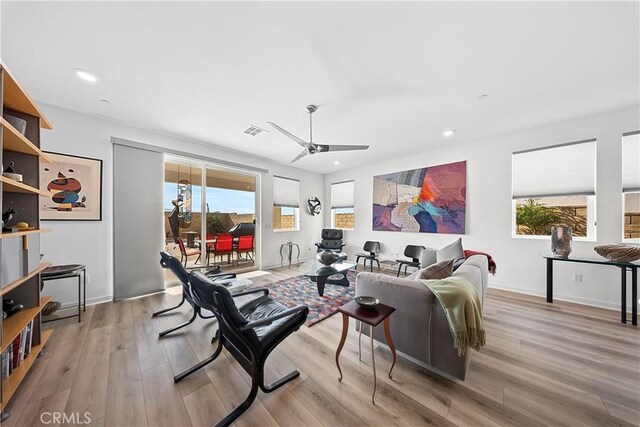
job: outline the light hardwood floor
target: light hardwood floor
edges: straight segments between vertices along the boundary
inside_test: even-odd
[[[484,310],[488,345],[474,355],[466,382],[445,379],[400,358],[391,381],[385,375],[390,365],[390,354],[384,347],[376,348],[378,387],[375,406],[371,405],[372,376],[368,346],[364,345],[362,362],[358,360],[356,332],[351,330],[340,360],[346,378],[338,383],[334,357],[341,330],[341,318],[336,315],[314,326],[302,328],[283,342],[269,358],[267,382],[298,368],[300,377],[272,394],[259,393],[253,405],[235,424],[239,426],[294,426],[313,425],[346,426],[428,425],[511,426],[548,425],[577,426],[640,425],[640,335],[637,328],[619,323],[617,312],[558,302],[550,305],[538,298],[489,289]],[[158,340],[158,331],[188,319],[188,308],[152,319],[151,312],[176,303],[180,297],[168,293],[89,307],[80,324],[72,320],[56,321],[44,356],[39,360],[8,407],[14,413],[2,426],[39,426],[42,412],[89,413],[94,426],[166,426],[213,425],[244,400],[249,390],[249,377],[225,350],[217,361],[175,386],[172,376],[212,354],[210,339],[217,328],[215,321],[200,319],[182,331]],[[258,285],[298,274],[295,269],[280,268],[252,280]]]

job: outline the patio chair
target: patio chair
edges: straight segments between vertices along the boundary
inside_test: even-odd
[[[379,261],[377,257],[380,251],[380,242],[374,241],[366,241],[362,249],[367,253],[360,253],[356,254],[356,270],[358,265],[360,258],[363,258],[363,263],[366,270],[366,261],[369,260],[370,264],[370,271],[373,272],[373,262],[375,261],[380,269]]]
[[[181,257],[180,261],[186,269],[188,258],[190,256],[199,255],[195,262],[197,264],[201,257],[202,251],[199,249],[186,249],[184,242],[181,238],[176,238],[175,241],[179,246]]]
[[[245,235],[239,237],[236,249],[238,263],[240,259],[240,254],[246,254],[247,260],[253,260],[254,239],[254,235]]]
[[[221,331],[216,349],[211,356],[189,369],[173,378],[177,383],[187,376],[214,361],[225,347],[251,378],[251,389],[247,398],[216,425],[227,426],[232,423],[249,408],[255,399],[259,388],[266,393],[272,392],[300,375],[297,370],[269,385],[264,385],[264,366],[268,356],[278,344],[302,326],[306,320],[309,309],[305,305],[289,308],[270,298],[268,289],[258,288],[232,295],[224,286],[215,283],[201,273],[193,271],[189,275],[195,302],[202,308],[213,311],[218,318]],[[248,294],[263,294],[239,307],[235,305],[234,297]]]
[[[229,234],[222,234],[217,237],[212,250],[208,249],[209,253],[213,253],[214,259],[214,263],[216,256],[220,256],[227,255],[228,260],[228,264],[231,264],[231,257],[233,253],[233,237]]]
[[[195,304],[192,295],[191,286],[188,274],[181,262],[166,251],[160,253],[161,258],[160,263],[163,268],[168,269],[178,278],[182,285],[182,297],[180,302],[175,306],[157,311],[152,314],[152,318],[178,308],[186,301],[193,307],[193,313],[191,318],[186,322],[166,330],[159,333],[160,337],[170,333],[190,324],[194,321],[197,315],[204,319],[214,318],[214,315],[210,316],[206,316],[201,313],[201,308]],[[227,279],[236,277],[235,273],[224,273],[219,267],[204,274],[211,279]]]

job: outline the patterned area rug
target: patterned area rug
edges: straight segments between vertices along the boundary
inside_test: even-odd
[[[271,296],[278,301],[288,306],[307,305],[309,308],[309,312],[305,326],[311,326],[331,316],[337,312],[337,308],[355,298],[355,279],[358,272],[350,269],[346,274],[351,286],[345,287],[327,284],[325,287],[324,296],[320,297],[318,293],[317,285],[308,278],[302,275],[293,277],[263,286],[269,289]]]

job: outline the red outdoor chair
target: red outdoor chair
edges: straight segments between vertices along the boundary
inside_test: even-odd
[[[181,261],[186,269],[188,258],[190,256],[199,255],[195,262],[197,263],[201,256],[202,252],[198,249],[187,249],[182,239],[176,237],[175,241],[179,246],[180,251],[181,255]]]
[[[231,256],[233,253],[233,238],[228,234],[222,234],[224,235],[219,235],[215,242],[213,249],[214,261],[216,256],[220,256],[227,255],[228,259],[228,263],[231,264]]]
[[[240,236],[238,240],[236,251],[238,261],[240,258],[240,254],[246,254],[246,260],[253,260],[253,256],[254,236],[252,235],[247,235],[243,236]]]

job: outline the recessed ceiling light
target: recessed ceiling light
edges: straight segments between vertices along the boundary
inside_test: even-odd
[[[442,135],[445,137],[450,137],[455,134],[456,130],[454,129],[448,129],[444,131],[443,130]]]
[[[87,81],[88,82],[94,83],[98,81],[98,78],[94,75],[84,70],[75,68],[74,70],[77,76],[83,80]]]
[[[478,100],[483,100],[487,98],[489,96],[486,94],[480,94],[482,95],[478,96]]]
[[[334,160],[334,165],[340,165],[340,161],[336,160],[335,162]]]

